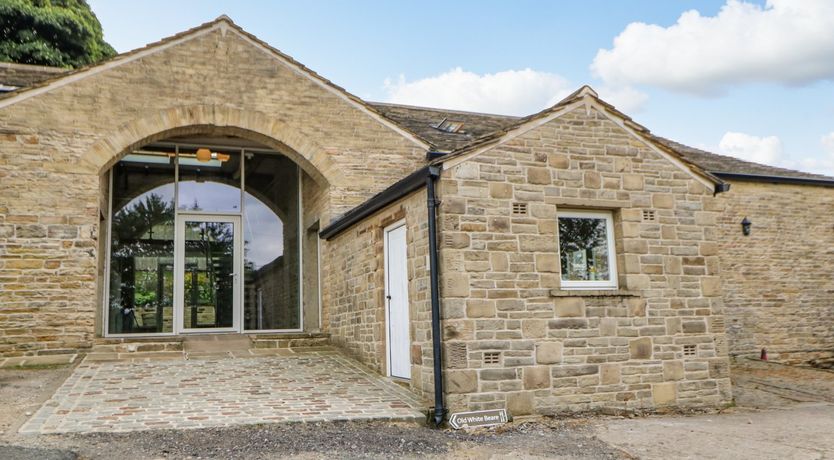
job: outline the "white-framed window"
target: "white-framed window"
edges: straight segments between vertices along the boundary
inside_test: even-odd
[[[561,267],[561,285],[563,289],[618,289],[612,212],[608,211],[560,210],[558,213],[559,247]]]

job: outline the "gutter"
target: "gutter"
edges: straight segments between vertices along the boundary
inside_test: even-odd
[[[804,178],[795,177],[777,176],[721,172],[711,172],[716,176],[722,179],[755,182],[763,182],[787,184],[802,185],[810,185],[830,187],[834,187],[834,178],[828,179]]]

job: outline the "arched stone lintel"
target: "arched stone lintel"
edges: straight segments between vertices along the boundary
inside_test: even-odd
[[[145,145],[168,137],[195,134],[233,135],[257,142],[284,154],[296,163],[321,186],[337,185],[341,182],[327,152],[307,136],[283,122],[256,111],[243,110],[223,105],[199,105],[172,108],[144,117],[138,118],[121,126],[94,144],[79,160],[81,168],[91,173],[102,174],[129,152]]]

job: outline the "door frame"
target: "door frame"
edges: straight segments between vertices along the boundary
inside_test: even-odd
[[[406,235],[405,245],[407,250],[407,229],[405,219],[401,219],[385,227],[383,231],[384,274],[384,303],[386,344],[386,375],[391,378],[400,379],[404,381],[411,379],[392,375],[391,336],[390,332],[391,328],[390,316],[389,285],[390,264],[389,255],[389,233],[402,227],[405,227]],[[409,377],[411,373],[410,367],[411,363],[410,355],[411,331],[410,302],[407,297],[406,301],[408,324],[407,331],[409,347],[408,353]],[[403,261],[406,265],[406,283],[407,281],[407,258]],[[406,297],[408,294],[406,289]]]
[[[175,218],[175,226],[174,245],[175,249],[174,266],[173,333],[179,334],[241,333],[242,329],[242,285],[243,281],[242,262],[242,232],[240,215],[178,212]],[[185,232],[185,221],[194,222],[212,222],[231,223],[234,229],[233,244],[234,255],[233,253],[234,280],[232,297],[233,301],[233,323],[232,327],[220,328],[184,328],[184,298],[185,288],[184,284]]]

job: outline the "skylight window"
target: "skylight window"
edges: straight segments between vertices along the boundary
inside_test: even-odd
[[[449,120],[448,118],[444,118],[441,122],[434,126],[435,128],[445,132],[452,133],[457,133],[461,132],[461,128],[463,127],[464,123],[460,121]]]

